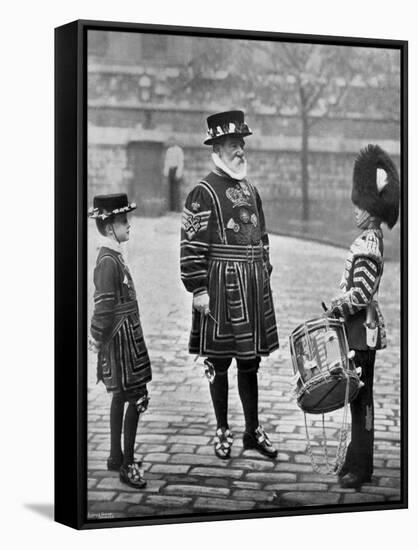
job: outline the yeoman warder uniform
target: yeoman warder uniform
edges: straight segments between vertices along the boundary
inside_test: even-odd
[[[279,346],[270,281],[269,243],[261,200],[257,188],[245,178],[236,175],[225,167],[216,153],[212,155],[215,168],[195,186],[188,196],[183,210],[181,236],[181,277],[186,289],[197,297],[202,293],[209,293],[209,314],[205,315],[193,308],[189,352],[207,358],[215,373],[210,389],[217,422],[217,430],[215,440],[215,453],[220,458],[229,458],[233,437],[227,419],[228,381],[227,372],[233,358],[237,361],[239,394],[243,405],[246,427],[243,447],[256,449],[267,456],[273,457],[277,454],[265,432],[258,422],[258,397],[257,374],[261,356],[267,356]],[[226,137],[242,138],[251,135],[242,111],[231,111],[210,116],[207,120],[209,131],[205,144],[210,145],[224,142]]]

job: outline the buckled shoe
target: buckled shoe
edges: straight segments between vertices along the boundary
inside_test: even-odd
[[[278,452],[273,446],[267,434],[262,426],[258,426],[256,430],[252,433],[245,431],[243,438],[243,442],[244,450],[251,449],[257,450],[258,452],[267,457],[272,459],[277,457]]]
[[[226,428],[218,428],[215,435],[214,442],[214,448],[215,454],[218,458],[223,459],[228,459],[230,456],[232,445],[234,440],[233,435],[230,429]]]
[[[119,471],[120,473],[120,481],[134,488],[138,489],[142,489],[146,487],[147,483],[144,479],[144,472],[139,468],[140,464],[139,462],[135,462],[126,466],[122,465]]]

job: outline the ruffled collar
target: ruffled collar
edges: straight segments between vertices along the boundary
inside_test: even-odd
[[[225,173],[233,179],[239,181],[243,180],[247,174],[247,163],[245,158],[244,160],[244,166],[240,172],[235,172],[230,169],[226,165],[216,153],[212,153],[212,159],[216,167],[220,170]]]
[[[113,239],[108,237],[100,236],[98,244],[98,248],[105,247],[110,249],[121,255],[126,262],[127,259],[127,243],[119,243]]]

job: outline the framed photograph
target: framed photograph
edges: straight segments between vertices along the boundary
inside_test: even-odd
[[[78,529],[407,508],[407,42],[402,41],[90,21],[76,21],[56,29],[55,98],[56,128],[55,216],[56,348],[55,393],[55,520]]]

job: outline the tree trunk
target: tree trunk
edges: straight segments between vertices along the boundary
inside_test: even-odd
[[[309,126],[307,112],[302,112],[302,137],[301,160],[301,179],[302,201],[302,221],[309,221],[310,214],[309,193],[309,171],[308,167],[309,157]]]

